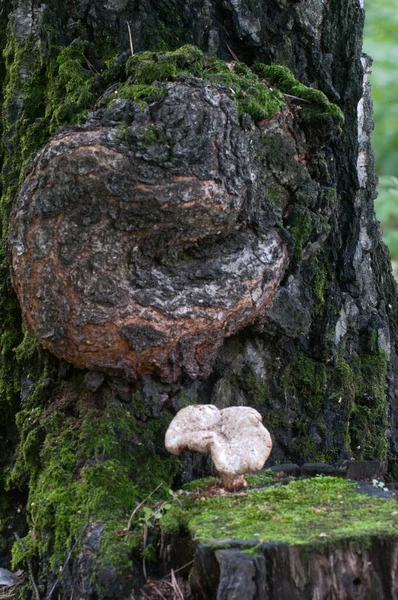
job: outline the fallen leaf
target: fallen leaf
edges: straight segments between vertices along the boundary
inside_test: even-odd
[[[119,528],[119,529],[114,530],[114,535],[118,537],[125,537],[129,533],[127,529],[123,529]]]

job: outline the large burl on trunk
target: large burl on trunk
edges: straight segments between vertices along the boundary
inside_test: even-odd
[[[102,115],[93,115],[89,126],[64,132],[52,139],[35,160],[15,204],[10,235],[13,278],[27,323],[42,343],[58,355],[77,365],[133,379],[157,371],[164,380],[177,380],[184,371],[192,378],[209,374],[214,355],[223,340],[259,317],[279,286],[288,262],[287,239],[277,230],[277,215],[265,189],[275,189],[278,173],[272,173],[267,153],[261,162],[257,157],[261,139],[273,139],[294,156],[295,148],[284,123],[264,127],[261,138],[240,128],[237,110],[229,93],[198,81],[165,85],[163,98],[145,108],[121,99]],[[258,234],[251,220],[242,218],[242,212],[263,202],[264,215]],[[137,137],[144,127],[155,136],[146,149]],[[300,175],[312,192],[307,170],[302,166]],[[118,127],[129,124],[123,138],[117,126],[118,115],[123,115]],[[267,172],[268,187],[261,174]]]
[[[395,284],[374,213],[375,180],[370,139],[372,125],[368,78],[371,60],[360,53],[364,13],[360,0],[272,0],[265,2],[154,0],[65,1],[11,0],[0,8],[1,150],[0,405],[2,410],[0,468],[0,567],[9,567],[14,530],[26,548],[13,547],[14,566],[24,566],[28,554],[41,596],[47,596],[75,540],[80,540],[55,589],[64,598],[123,598],[143,584],[142,555],[148,571],[161,573],[153,514],[137,512],[129,534],[125,529],[134,507],[155,489],[154,502],[196,477],[210,473],[207,459],[170,457],[163,448],[164,433],[175,412],[190,403],[210,403],[220,408],[244,405],[256,407],[273,439],[271,462],[337,462],[344,459],[389,460],[389,478],[398,479],[397,330],[398,305]]]

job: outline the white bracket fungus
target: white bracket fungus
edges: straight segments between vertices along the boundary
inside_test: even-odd
[[[170,453],[178,455],[184,450],[206,453],[210,453],[216,470],[221,474],[221,486],[228,490],[238,489],[247,485],[243,476],[245,473],[258,471],[262,468],[272,449],[272,441],[269,432],[262,424],[262,417],[255,409],[248,407],[229,407],[220,411],[214,405],[193,405],[180,410],[174,418],[166,432],[165,443],[166,448]]]

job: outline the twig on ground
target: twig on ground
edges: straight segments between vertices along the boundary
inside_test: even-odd
[[[171,582],[165,581],[167,580],[162,580],[165,584],[169,586],[173,592],[174,600],[184,600],[183,592],[182,592],[174,575]]]
[[[132,36],[131,29],[129,22],[127,20],[127,25],[128,29],[129,37],[130,46],[131,56],[134,56],[134,52]]]
[[[178,568],[180,569],[173,570],[167,575],[159,580],[148,580],[147,585],[142,589],[140,591],[143,596],[143,598],[148,599],[153,597],[152,592],[156,592],[163,600],[170,597],[169,594],[172,593],[173,600],[184,600],[185,596],[175,576],[177,572],[191,565],[194,561],[193,560]],[[162,588],[166,596],[162,594],[161,590]],[[171,581],[166,580],[171,577]],[[149,596],[145,594],[149,593]]]
[[[91,72],[95,75],[99,75],[99,73],[98,71],[87,58],[83,53],[83,56]]]
[[[301,101],[305,103],[311,103],[311,102],[305,99],[292,95],[284,93],[283,92],[283,96],[285,96],[285,97]]]
[[[158,588],[155,587],[157,586],[153,586],[154,591],[163,599],[161,600],[168,600],[165,597]]]
[[[45,600],[50,600],[51,597],[54,591],[59,583],[68,564],[75,549],[87,528],[89,524],[86,524],[82,529],[80,533],[68,554],[68,555],[63,565],[60,573],[52,587]]]
[[[36,600],[40,600],[40,595],[34,578],[32,566],[31,562],[28,556],[25,556],[28,567],[28,571],[29,577],[34,593]],[[18,544],[22,550],[22,551],[26,553],[27,551],[21,540],[19,536],[16,532],[14,532],[14,536]]]
[[[225,42],[228,49],[231,55],[234,59],[235,61],[240,62],[240,60],[230,47],[228,44],[228,43]]]
[[[160,541],[159,556],[162,557],[163,557],[164,545],[164,531],[162,527],[160,529]]]
[[[144,526],[143,549],[144,551],[145,549],[147,544],[148,528],[146,524]],[[142,565],[144,577],[145,577],[145,580],[147,580],[147,576],[146,565],[145,557],[143,557]]]
[[[191,561],[182,566],[177,569],[173,570],[167,575],[166,574],[165,578],[168,577],[172,576],[172,573],[174,573],[174,574],[180,571],[194,563],[194,560],[191,560]]]
[[[132,513],[129,519],[126,529],[126,531],[129,531],[134,517],[137,513],[146,503],[152,495],[158,491],[163,484],[163,482],[161,482],[141,503],[139,503]]]
[[[178,584],[178,583],[173,570],[171,570],[171,582],[173,589],[174,592],[179,600],[184,600],[184,596],[182,591]]]

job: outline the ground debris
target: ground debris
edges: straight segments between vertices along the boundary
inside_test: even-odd
[[[139,595],[131,597],[135,599],[150,600],[192,600],[192,595],[190,586],[188,582],[176,577],[173,571],[168,577],[160,580],[149,579],[144,587],[140,590]]]

